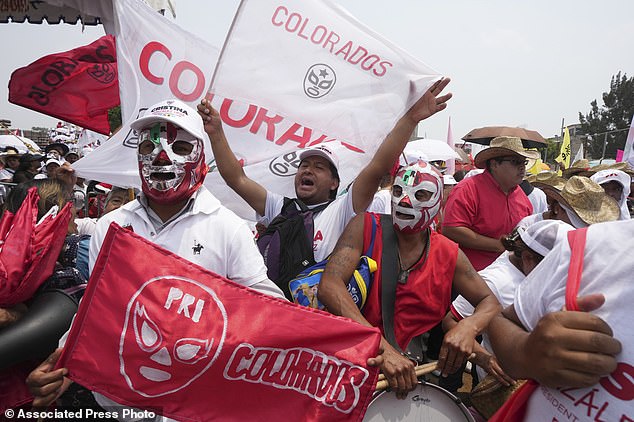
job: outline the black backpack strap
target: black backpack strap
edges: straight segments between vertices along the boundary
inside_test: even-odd
[[[397,253],[398,253],[398,244],[392,221],[391,215],[381,215],[382,241],[381,274],[381,305],[383,325],[383,330],[387,341],[399,352],[403,352],[396,340],[394,329],[394,320],[395,302],[398,272],[399,268]]]

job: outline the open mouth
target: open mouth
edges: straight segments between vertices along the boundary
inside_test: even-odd
[[[160,172],[154,172],[150,174],[150,179],[154,181],[166,181],[174,179],[176,176],[174,172],[168,172],[164,173]]]
[[[314,182],[312,179],[306,178],[305,177],[301,179],[300,184],[303,186],[314,186]]]
[[[410,220],[415,218],[414,215],[402,213],[398,211],[396,211],[395,214],[396,217],[403,220]]]

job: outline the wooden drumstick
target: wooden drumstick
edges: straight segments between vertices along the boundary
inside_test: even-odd
[[[433,372],[437,367],[437,361],[436,361],[421,365],[415,367],[415,372],[417,377]],[[388,381],[387,381],[385,376],[382,372],[378,378],[377,385],[375,391],[383,391],[389,387]]]

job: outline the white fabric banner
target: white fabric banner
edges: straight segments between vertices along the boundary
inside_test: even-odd
[[[373,153],[397,121],[439,76],[437,72],[360,23],[346,11],[329,0],[243,0],[222,53],[210,91],[218,96],[227,97],[249,104],[265,106],[270,115],[287,117],[298,125],[291,136],[270,139],[258,145],[258,149],[283,152],[321,142],[317,140],[321,134],[347,142],[365,153]]]
[[[438,73],[362,25],[339,7],[328,1],[286,1],[284,6],[267,0],[242,2],[224,48],[209,95],[213,106],[220,112],[227,138],[236,156],[242,161],[246,174],[269,190],[294,197],[293,177],[299,164],[298,156],[301,149],[324,142],[331,142],[340,162],[341,193],[367,163],[395,123],[438,77]],[[199,92],[200,81],[212,75],[217,58],[217,49],[198,39],[138,2],[117,2],[115,4],[118,36],[117,45],[124,122],[130,122],[144,108],[160,100],[174,96],[194,106],[202,96]],[[87,157],[77,162],[75,168],[84,177],[124,186],[140,186],[136,156],[132,149],[137,144],[126,123],[120,132]],[[243,218],[255,220],[255,212],[227,187],[217,171],[211,151],[206,144],[206,157],[211,169],[205,184],[222,203]],[[184,71],[178,67],[183,61],[190,64]],[[169,81],[179,77],[177,88]]]

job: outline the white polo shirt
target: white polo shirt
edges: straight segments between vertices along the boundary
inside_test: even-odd
[[[318,213],[314,216],[314,237],[313,242],[314,258],[316,262],[324,260],[333,250],[339,238],[347,224],[356,214],[353,207],[351,189],[348,192],[338,197],[322,211]],[[273,192],[267,191],[265,210],[265,216],[270,223],[281,212],[284,200],[284,196]],[[313,208],[318,205],[308,207]]]
[[[89,252],[89,268],[91,272],[110,223],[115,222],[121,226],[131,226],[135,233],[172,252],[211,271],[244,286],[250,287],[275,297],[284,298],[283,294],[267,277],[265,265],[246,223],[226,208],[203,186],[193,196],[193,201],[185,212],[166,224],[161,230],[157,231],[151,221],[145,208],[138,199],[128,203],[116,210],[103,216],[98,222],[91,240]]]

